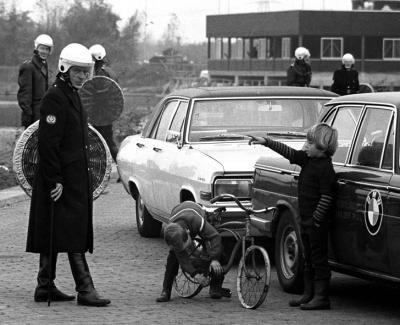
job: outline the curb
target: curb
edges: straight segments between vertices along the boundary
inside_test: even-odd
[[[30,197],[24,192],[20,186],[16,186],[1,190],[0,191],[0,208],[4,207],[9,206],[16,203],[30,199]],[[118,172],[116,167],[113,163],[112,170],[110,176],[110,181],[118,178]]]
[[[0,190],[0,208],[3,207],[11,205],[18,202],[24,201],[29,199],[29,196],[24,192],[20,186],[15,186],[2,190]]]

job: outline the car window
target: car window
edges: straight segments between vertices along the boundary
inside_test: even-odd
[[[391,126],[389,131],[389,135],[385,149],[382,166],[382,169],[386,169],[391,170],[393,169],[393,158],[394,138],[394,126],[393,128],[394,123],[394,119],[392,119]]]
[[[151,138],[154,138],[160,140],[165,140],[167,131],[169,126],[171,122],[172,117],[175,111],[178,104],[178,100],[172,100],[174,101],[169,101],[165,106],[162,113],[161,113],[153,131],[152,130]]]
[[[249,133],[262,135],[268,132],[286,132],[290,131],[302,133],[305,137],[305,132],[316,123],[325,103],[329,99],[312,99],[292,98],[288,99],[254,98],[241,99],[237,98],[235,99],[225,99],[199,100],[194,102],[189,129],[188,141],[202,141],[211,137],[227,134],[234,134],[245,135]]]
[[[392,111],[387,109],[368,107],[361,123],[361,127],[356,139],[355,146],[351,161],[351,164],[379,168],[384,145],[387,134],[389,128],[392,115]]]
[[[184,101],[181,101],[178,107],[174,116],[170,127],[167,133],[167,137],[166,140],[168,142],[176,142],[182,129],[187,111],[188,106],[188,102]]]
[[[351,143],[358,121],[362,108],[362,106],[342,106],[344,107],[339,107],[333,121],[332,126],[336,128],[338,132],[338,147],[333,157],[332,158],[333,162],[344,163],[351,145]],[[328,116],[328,122],[331,120],[332,114]]]

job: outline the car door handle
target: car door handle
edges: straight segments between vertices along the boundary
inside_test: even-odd
[[[153,150],[156,152],[161,152],[162,150],[162,149],[155,147],[153,147]]]
[[[136,143],[136,144],[139,148],[143,148],[145,145],[141,143]]]

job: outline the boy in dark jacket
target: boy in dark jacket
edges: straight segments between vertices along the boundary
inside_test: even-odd
[[[330,271],[328,263],[328,234],[329,218],[334,201],[336,184],[336,178],[332,163],[331,156],[336,152],[338,135],[337,130],[324,123],[313,126],[307,133],[307,141],[301,150],[296,150],[280,142],[275,141],[270,138],[252,137],[249,143],[265,145],[288,159],[291,163],[299,165],[301,169],[298,182],[298,200],[301,223],[301,236],[304,253],[304,279],[305,289],[301,299],[289,301],[289,306],[300,306],[303,310],[330,309],[329,289]]]
[[[207,279],[204,274],[210,271],[211,280],[210,285],[210,296],[214,299],[218,299],[231,296],[231,290],[222,287],[224,276],[223,268],[220,263],[222,252],[221,236],[215,228],[205,220],[205,212],[196,202],[185,201],[174,208],[171,213],[171,222],[164,228],[164,239],[170,248],[164,277],[162,293],[156,302],[165,302],[170,300],[172,286],[174,279],[178,273],[179,266],[199,283],[204,286],[208,284]],[[204,245],[203,250],[197,250],[192,240],[197,236],[201,237],[204,241]]]

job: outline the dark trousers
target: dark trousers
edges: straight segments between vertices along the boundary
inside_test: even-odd
[[[163,285],[163,290],[171,291],[173,282],[179,270],[179,262],[174,252],[169,250],[169,254],[167,258],[167,262],[164,276]],[[210,266],[210,261],[206,261],[201,259],[192,258],[194,259],[190,259],[193,266],[194,266],[198,273],[204,273],[208,272],[209,264]],[[222,284],[221,279],[214,279],[211,275],[211,281],[210,286]]]
[[[319,227],[313,226],[303,226],[301,230],[301,237],[303,245],[304,257],[305,262],[304,267],[304,272],[310,272],[313,276],[314,280],[329,280],[331,275],[329,266],[328,261],[328,224],[323,224]]]
[[[108,146],[112,157],[115,162],[116,162],[116,158],[117,156],[118,150],[115,143],[113,138],[113,134],[112,125],[107,125],[103,126],[94,126],[96,129],[102,136],[105,140]]]

